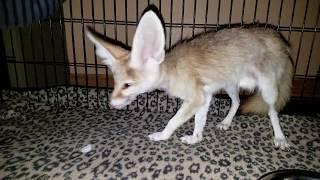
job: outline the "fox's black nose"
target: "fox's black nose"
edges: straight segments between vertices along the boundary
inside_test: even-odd
[[[109,108],[114,109],[116,109],[115,106],[114,107],[111,103],[107,103],[109,104]]]

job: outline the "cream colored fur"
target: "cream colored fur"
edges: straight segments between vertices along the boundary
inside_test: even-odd
[[[290,99],[293,73],[293,65],[289,62],[286,63],[285,71],[280,79],[278,83],[279,92],[278,98],[276,102],[275,107],[277,111],[281,111],[286,104],[289,100]],[[260,92],[257,92],[246,100],[244,102],[240,107],[240,113],[243,114],[252,114],[250,113],[257,114],[267,114],[269,109],[267,104],[263,99]]]
[[[244,105],[242,109],[245,112],[268,113],[273,127],[275,136],[274,140],[275,146],[283,149],[289,146],[279,124],[278,112],[284,105],[289,98],[291,85],[292,67],[288,54],[288,47],[281,39],[278,33],[270,29],[258,28],[238,28],[226,29],[201,35],[190,42],[181,43],[164,57],[164,30],[158,17],[153,11],[148,11],[142,17],[134,37],[131,55],[123,59],[116,57],[110,48],[104,48],[105,55],[100,55],[113,70],[115,81],[115,87],[111,100],[111,105],[117,108],[121,108],[132,101],[138,94],[157,89],[163,89],[171,95],[182,99],[183,103],[176,115],[170,120],[164,130],[149,135],[150,139],[155,141],[168,139],[179,126],[195,115],[195,128],[192,136],[185,136],[181,138],[182,141],[191,144],[201,141],[207,113],[212,95],[223,88],[232,100],[232,106],[226,118],[218,125],[218,129],[228,129],[240,104],[239,97],[239,89],[245,89],[252,91],[256,90],[261,96],[250,100],[248,105]],[[88,36],[96,46],[98,52],[103,52],[101,43],[93,38],[92,33],[88,32]],[[112,64],[107,58],[112,55]]]

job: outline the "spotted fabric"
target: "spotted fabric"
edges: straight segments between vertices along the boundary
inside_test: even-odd
[[[177,130],[169,140],[158,142],[151,141],[146,137],[151,133],[162,130],[173,115],[181,102],[171,98],[161,92],[154,92],[143,95],[125,110],[113,110],[107,108],[107,91],[102,90],[59,87],[47,90],[27,92],[3,91],[4,103],[0,106],[0,179],[197,179],[256,179],[266,173],[280,169],[300,169],[320,172],[320,117],[315,116],[287,115],[280,115],[280,123],[287,138],[292,147],[289,151],[284,151],[274,148],[272,126],[267,116],[236,116],[233,121],[230,130],[222,131],[215,129],[216,125],[223,120],[230,105],[230,100],[214,99],[210,108],[207,124],[205,128],[203,141],[194,145],[188,145],[181,142],[179,138],[187,134],[192,134],[194,124],[192,119]],[[92,148],[89,152],[84,153],[80,150],[90,144]]]

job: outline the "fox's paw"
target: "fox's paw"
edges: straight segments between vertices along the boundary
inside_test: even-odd
[[[274,138],[274,143],[276,148],[280,148],[282,150],[289,150],[290,146],[286,139],[284,138]]]
[[[180,138],[180,139],[183,143],[190,144],[194,144],[200,142],[202,139],[202,135],[193,136],[193,135],[190,136],[188,135],[185,136]]]
[[[152,134],[151,134],[148,136],[150,140],[154,141],[167,140],[170,136],[165,133],[161,132],[157,132]]]
[[[230,126],[230,124],[226,124],[222,122],[217,125],[217,129],[222,130],[228,130]]]

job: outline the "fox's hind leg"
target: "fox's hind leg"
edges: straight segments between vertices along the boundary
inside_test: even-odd
[[[268,114],[271,121],[274,132],[274,140],[275,146],[284,149],[288,148],[289,146],[280,126],[279,121],[278,113],[275,108],[275,104],[277,100],[278,94],[278,90],[276,81],[272,79],[268,79],[266,78],[259,82],[262,96],[264,100],[268,105],[269,107]]]
[[[195,115],[195,125],[194,130],[192,135],[187,135],[183,137],[181,137],[181,141],[188,144],[193,144],[201,141],[203,136],[202,135],[203,130],[206,123],[207,117],[207,113],[209,109],[210,103],[212,98],[212,94],[206,94],[205,99],[205,103],[197,111]]]
[[[231,108],[230,108],[229,112],[223,121],[217,125],[217,128],[222,130],[226,130],[230,127],[232,120],[236,113],[238,109],[240,104],[239,95],[239,88],[236,86],[229,86],[225,88],[225,90],[230,98],[231,98],[232,102]]]

